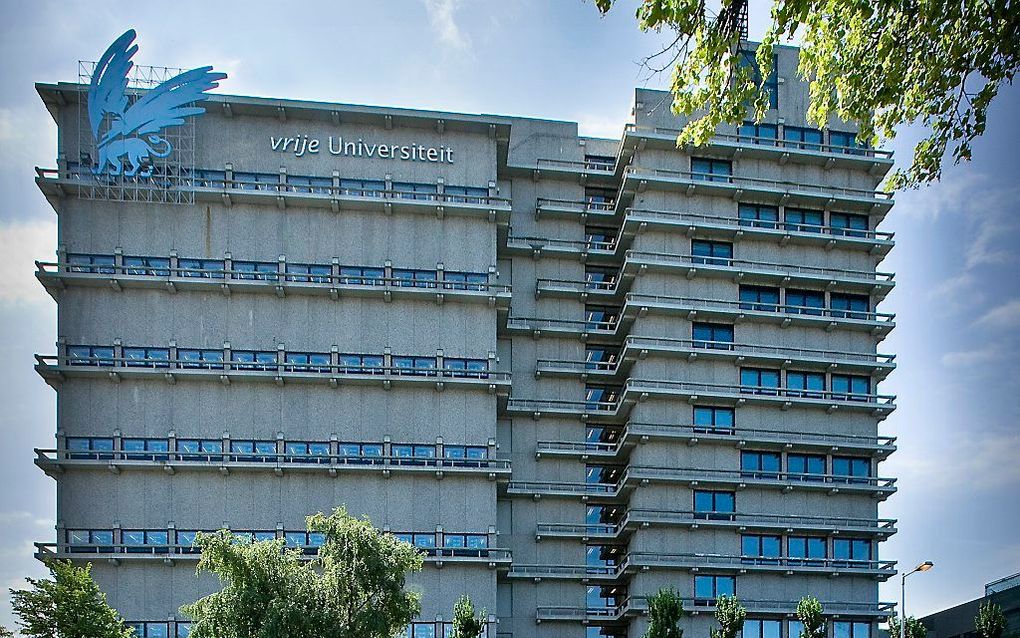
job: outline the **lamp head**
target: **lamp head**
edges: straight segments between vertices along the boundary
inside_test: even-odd
[[[921,564],[917,566],[916,571],[922,572],[930,570],[935,564],[931,561],[926,561]]]

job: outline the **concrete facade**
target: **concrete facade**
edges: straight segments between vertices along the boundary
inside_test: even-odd
[[[40,543],[38,553],[90,560],[112,604],[150,638],[188,632],[178,608],[215,588],[212,578],[195,578],[191,533],[225,527],[256,538],[277,537],[314,552],[315,538],[301,537],[305,516],[342,505],[424,548],[430,558],[412,584],[423,592],[422,621],[408,630],[417,638],[442,637],[456,598],[466,593],[489,612],[489,636],[641,636],[647,623],[645,597],[664,586],[675,586],[688,602],[690,635],[708,634],[715,595],[734,591],[749,609],[745,638],[795,638],[791,615],[802,595],[816,595],[833,617],[833,638],[866,638],[890,608],[878,600],[878,583],[896,570],[879,556],[879,543],[894,532],[894,522],[879,518],[879,503],[896,489],[878,470],[895,444],[878,430],[894,405],[876,387],[895,365],[877,348],[894,324],[877,307],[894,282],[878,268],[893,239],[876,229],[893,202],[876,188],[892,164],[888,154],[845,143],[853,128],[834,121],[826,132],[805,132],[806,86],[795,77],[796,49],[782,48],[778,57],[777,104],[759,130],[724,130],[704,148],[675,148],[677,119],[664,92],[637,89],[632,119],[618,140],[582,138],[575,123],[215,95],[195,124],[194,205],[153,202],[146,182],[82,193],[91,176],[79,161],[80,86],[38,85],[59,129],[57,169],[40,169],[37,181],[58,214],[58,260],[39,266],[38,277],[58,302],[58,353],[39,357],[37,371],[58,391],[56,449],[38,451],[38,465],[57,480],[57,543]],[[318,153],[282,151],[279,137],[321,141]],[[329,152],[359,140],[374,147],[372,157]],[[424,159],[400,158],[411,144]]]

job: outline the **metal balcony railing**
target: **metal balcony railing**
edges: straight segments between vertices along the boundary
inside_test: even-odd
[[[883,324],[891,324],[895,318],[894,314],[865,311],[814,307],[762,302],[724,300],[689,297],[635,293],[627,293],[626,303],[636,305],[657,305],[661,307],[674,307],[680,310],[706,310],[740,314],[749,313],[785,316],[810,319],[819,318],[853,322],[867,322]]]
[[[601,214],[612,213],[616,208],[616,201],[604,201],[596,199],[578,200],[539,197],[536,202],[536,210],[541,211],[544,209],[551,209],[564,210],[579,213],[588,213]]]
[[[612,174],[615,170],[616,162],[601,161],[593,160],[569,160],[550,158],[537,158],[537,165],[540,167],[552,167],[584,172],[588,171]]]

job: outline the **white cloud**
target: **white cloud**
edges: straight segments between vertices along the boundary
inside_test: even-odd
[[[44,301],[49,297],[35,278],[35,260],[53,261],[55,257],[55,248],[57,233],[56,221],[52,219],[44,221],[8,221],[0,222],[0,254],[4,254],[4,259],[0,260],[0,303],[32,303]]]
[[[985,347],[977,349],[944,353],[942,357],[942,364],[948,368],[970,367],[1008,359],[1012,357],[1012,352],[1006,347],[1001,344],[992,344]]]
[[[461,0],[424,0],[425,6],[430,23],[443,43],[453,48],[461,50],[469,48],[470,40],[460,29],[455,19],[455,15],[461,4]]]
[[[897,462],[899,478],[911,480],[912,498],[923,499],[922,492],[939,493],[958,490],[970,495],[1006,487],[1020,489],[1020,463],[1015,462],[1020,456],[1020,433],[1007,432],[1003,433],[982,432],[979,437],[961,437],[950,446],[938,449],[929,449],[923,454],[898,454]]]
[[[988,311],[975,322],[977,324],[991,327],[1008,329],[1020,327],[1020,299],[1013,299]]]

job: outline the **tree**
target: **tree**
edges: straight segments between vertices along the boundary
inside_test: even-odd
[[[4,626],[0,625],[0,638],[13,638],[14,634]]]
[[[739,602],[736,596],[720,595],[716,602],[715,618],[720,625],[719,629],[713,628],[709,631],[711,638],[737,638],[741,631],[746,617],[746,610]]]
[[[299,549],[287,549],[280,539],[260,542],[239,541],[226,530],[198,536],[196,542],[202,552],[197,571],[217,574],[223,586],[221,590],[180,609],[194,621],[189,635],[193,638],[220,638],[224,636],[243,636],[250,638],[297,636],[304,638],[392,638],[420,613],[419,593],[405,591],[406,573],[421,571],[424,556],[412,546],[374,528],[368,520],[351,517],[342,506],[328,516],[317,514],[307,518],[307,530],[324,534],[324,541],[314,559],[305,561]]]
[[[927,629],[920,620],[912,616],[907,616],[906,621],[905,630],[906,638],[927,638]],[[888,624],[888,633],[891,638],[898,638],[900,635],[900,623],[898,615],[894,614],[889,617]]]
[[[465,595],[459,598],[455,604],[454,608],[453,631],[451,638],[478,638],[485,628],[486,620],[486,610],[483,609],[480,615],[476,616],[474,606],[469,596]]]
[[[980,638],[1001,638],[1005,631],[1006,627],[1006,619],[1001,606],[995,603],[989,601],[980,605],[978,614],[975,618],[975,629]]]
[[[672,588],[663,588],[648,598],[649,614],[649,625],[644,638],[683,638],[683,629],[679,627],[679,623],[685,615],[682,599],[678,591]]]
[[[802,629],[799,638],[825,638],[827,634],[826,629],[826,623],[823,614],[823,608],[820,602],[815,597],[804,597],[799,602],[796,610],[797,616],[802,625]]]
[[[119,614],[107,604],[106,596],[91,577],[91,563],[79,568],[69,561],[48,561],[47,566],[53,579],[26,579],[31,589],[21,590],[10,589],[13,610],[21,633],[32,638],[130,638],[134,632],[125,626]]]
[[[741,26],[749,0],[721,0],[715,16],[706,11],[706,0],[642,0],[636,14],[641,30],[672,29],[677,35],[671,46],[644,61],[654,71],[664,71],[675,62],[672,79],[673,109],[679,116],[694,117],[679,136],[678,143],[705,144],[720,123],[737,124],[746,119],[749,103],[755,120],[762,120],[770,104],[765,85],[773,66],[776,44],[801,40],[798,74],[810,83],[809,121],[822,128],[832,116],[860,125],[860,137],[874,144],[894,137],[896,126],[918,122],[930,128],[930,136],[916,145],[911,167],[895,172],[887,186],[897,188],[938,180],[949,145],[955,163],[971,158],[971,141],[985,132],[987,109],[1004,82],[1011,84],[1020,64],[1020,8],[1014,0],[965,0],[949,3],[932,0],[773,0],[771,16],[760,46],[747,54]],[[617,0],[594,0],[601,13],[608,12]],[[664,58],[670,62],[651,66]]]

